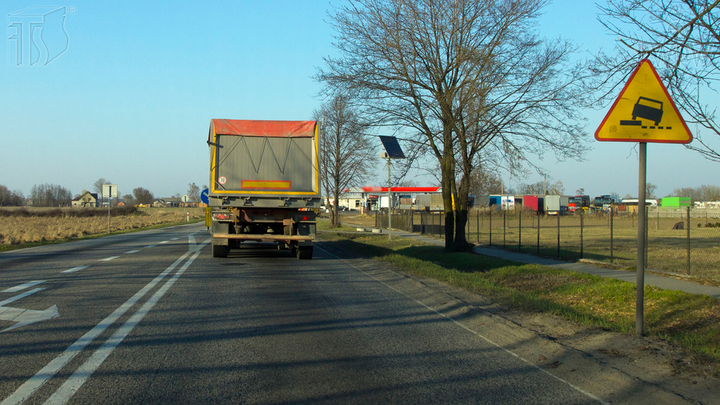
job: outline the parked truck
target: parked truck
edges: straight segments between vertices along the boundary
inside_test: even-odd
[[[287,249],[300,259],[312,259],[316,229],[316,215],[321,205],[319,190],[318,150],[319,140],[317,121],[272,121],[212,119],[207,142],[210,148],[210,183],[208,197],[211,214],[212,252],[214,257],[227,257],[230,249],[239,247],[243,241],[276,242],[280,249]]]
[[[548,215],[562,215],[566,214],[568,210],[569,200],[569,196],[551,195],[544,195],[544,212]]]

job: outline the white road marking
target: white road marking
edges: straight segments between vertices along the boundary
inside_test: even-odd
[[[610,404],[593,394],[567,381],[536,365],[510,350],[482,335],[478,332],[462,324],[456,320],[432,308],[420,301],[404,293],[370,274],[355,266],[351,263],[323,249],[315,246],[320,250],[335,258],[344,262],[351,267],[371,278],[390,289],[400,294],[442,317],[443,318],[450,321],[494,346],[517,358],[525,363],[555,379],[571,387],[577,391],[587,396],[604,405]]]
[[[154,279],[98,324],[91,330],[81,337],[70,346],[61,354],[50,362],[24,383],[11,395],[3,400],[0,405],[18,405],[22,403],[39,389],[44,383],[55,375],[60,369],[66,365],[90,343],[103,332],[134,305],[172,271],[193,252],[188,250],[170,266]]]
[[[165,244],[169,242],[170,241],[161,241],[163,242],[159,242],[159,244]]]
[[[0,307],[2,307],[7,304],[8,304],[25,297],[40,291],[44,290],[44,288],[36,288],[34,289],[26,292],[10,298],[2,301],[0,301]]]
[[[110,256],[112,257],[103,258],[105,259],[100,259],[99,261],[105,262],[113,260],[120,257],[121,256]]]
[[[147,246],[143,247],[145,248],[150,248],[158,246],[156,245],[149,245]]]
[[[125,254],[133,254],[141,251],[139,250],[133,250],[125,252]]]
[[[44,280],[34,280],[36,281],[31,281],[14,287],[8,288],[0,292],[6,292],[8,293],[17,292],[27,288],[29,288],[42,283],[46,281]]]
[[[189,234],[188,237],[189,249],[193,249],[196,245],[196,240],[193,234]]]
[[[72,273],[90,267],[89,265],[84,265],[86,266],[79,266],[66,270],[59,272],[62,273]]]
[[[92,356],[75,371],[68,379],[44,404],[65,404],[70,398],[87,380],[122,341],[142,320],[169,289],[193,262],[200,253],[202,248],[212,240],[209,238],[198,247],[187,253],[194,252],[191,258],[134,314],[99,348],[94,352]]]
[[[170,240],[174,241],[180,239],[176,237],[177,238],[173,238]]]
[[[35,310],[16,308],[6,308],[0,307],[0,315],[0,319],[8,321],[16,322],[16,324],[1,331],[0,332],[1,333],[42,321],[52,319],[60,316],[57,306],[53,305],[45,310]],[[3,309],[7,309],[7,311],[1,311]]]

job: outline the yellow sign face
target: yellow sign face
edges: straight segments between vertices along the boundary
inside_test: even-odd
[[[692,135],[650,61],[644,58],[635,70],[595,133],[595,138],[599,141],[657,142],[664,143],[677,143],[686,144],[692,142]]]

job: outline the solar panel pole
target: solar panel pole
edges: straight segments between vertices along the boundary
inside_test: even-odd
[[[388,158],[388,163],[387,161],[388,167],[388,231],[389,241],[392,237],[391,216],[392,208],[391,185],[391,161],[390,156],[391,155],[387,154]]]

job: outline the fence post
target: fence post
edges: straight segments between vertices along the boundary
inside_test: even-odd
[[[610,222],[610,263],[614,263],[614,242],[613,238],[614,230],[614,207],[612,203],[611,205]]]
[[[689,205],[687,208],[687,274],[690,275],[691,273],[691,249],[690,242],[691,244],[690,235],[690,229],[691,223],[690,218],[691,212],[691,208]]]
[[[560,214],[558,211],[557,216],[557,258],[560,258]]]
[[[505,210],[503,210],[503,248],[506,248],[506,215],[507,211]]]
[[[539,256],[540,254],[540,222],[541,218],[539,210],[536,214],[537,216],[537,240],[536,255]]]
[[[493,232],[492,223],[492,215],[493,209],[491,208],[489,212],[489,246],[492,246],[492,230]]]
[[[521,252],[521,248],[522,230],[522,209],[521,209],[517,211],[518,213],[518,251]]]
[[[584,250],[584,241],[583,237],[584,231],[584,216],[581,211],[580,218],[580,256],[581,260],[583,258]]]
[[[480,216],[481,214],[479,209],[476,214],[477,230],[476,228],[477,235],[477,239],[478,245],[480,242]]]

